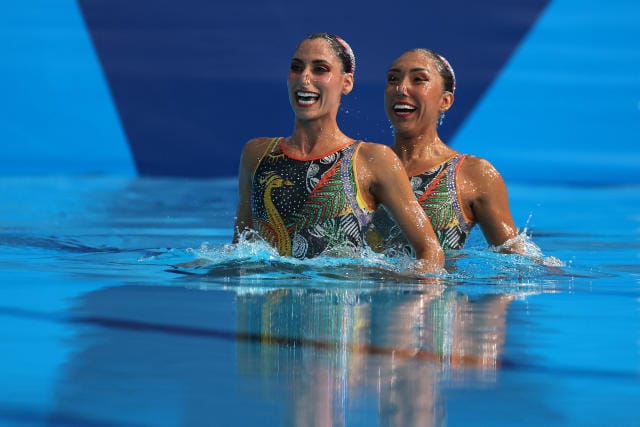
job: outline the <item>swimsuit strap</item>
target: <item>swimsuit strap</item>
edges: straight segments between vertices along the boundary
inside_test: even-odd
[[[359,147],[361,141],[357,141],[342,149],[343,155],[340,173],[345,192],[354,214],[358,221],[361,228],[363,229],[370,223],[371,217],[371,213],[359,205],[357,198],[358,198],[357,178],[355,168],[354,160],[353,158]]]
[[[285,139],[282,137],[272,137],[267,146],[261,156],[260,156],[258,161],[253,172],[253,173],[255,177],[255,173],[265,157],[268,155],[272,154],[275,149],[279,144],[280,140]]]

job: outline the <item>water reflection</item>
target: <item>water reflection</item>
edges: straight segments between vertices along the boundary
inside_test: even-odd
[[[451,288],[433,287],[420,290],[396,292],[391,291],[361,292],[350,290],[313,293],[303,289],[282,289],[264,293],[245,293],[237,296],[238,328],[260,335],[261,343],[238,341],[238,361],[241,374],[266,377],[284,375],[289,385],[287,418],[292,425],[309,425],[309,420],[315,420],[315,425],[346,425],[355,412],[366,410],[377,414],[378,425],[417,426],[441,425],[446,418],[445,407],[439,388],[460,367],[471,368],[486,380],[493,378],[499,363],[499,354],[504,343],[506,311],[514,295],[498,294],[484,295],[474,299]]]
[[[188,286],[116,286],[79,296],[69,317],[73,333],[69,341],[71,355],[57,382],[52,420],[73,416],[104,423],[151,425],[253,425],[269,417],[268,425],[373,425],[424,426],[441,425],[446,418],[446,400],[442,388],[468,381],[492,381],[499,366],[505,335],[507,309],[516,295],[489,293],[472,296],[453,287],[423,286],[412,290],[387,288],[313,288],[302,282],[281,287],[248,286],[228,283],[202,290],[195,282]]]

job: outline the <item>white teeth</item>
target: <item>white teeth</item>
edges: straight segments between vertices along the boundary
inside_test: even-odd
[[[319,95],[311,92],[305,92],[299,91],[295,94],[299,97],[311,98],[315,98],[315,99],[319,98]]]
[[[319,95],[315,93],[309,92],[297,91],[296,94],[298,98],[298,102],[303,105],[310,105],[314,103],[319,99]]]
[[[405,104],[395,104],[393,107],[395,111],[414,111],[416,108],[412,106]]]

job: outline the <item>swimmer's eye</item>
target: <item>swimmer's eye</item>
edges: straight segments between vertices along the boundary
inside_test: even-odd
[[[292,62],[290,66],[290,71],[299,73],[300,71],[301,73],[304,68],[305,67],[301,64],[297,62]]]
[[[313,72],[316,73],[325,73],[330,72],[330,71],[329,67],[325,66],[317,66],[313,68]]]
[[[395,83],[399,81],[399,80],[397,76],[392,74],[389,74],[387,77],[387,82],[390,83]]]

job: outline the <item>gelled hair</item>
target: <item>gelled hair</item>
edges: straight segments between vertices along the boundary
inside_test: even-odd
[[[353,51],[348,43],[337,35],[324,32],[320,32],[309,35],[305,40],[311,40],[320,38],[325,40],[329,44],[336,55],[342,61],[343,72],[348,73],[355,73],[356,63]]]
[[[443,85],[444,91],[447,91],[453,93],[455,92],[456,84],[455,74],[453,69],[450,64],[445,57],[430,49],[422,48],[417,48],[409,51],[417,51],[423,53],[433,60],[439,73],[443,80]]]

